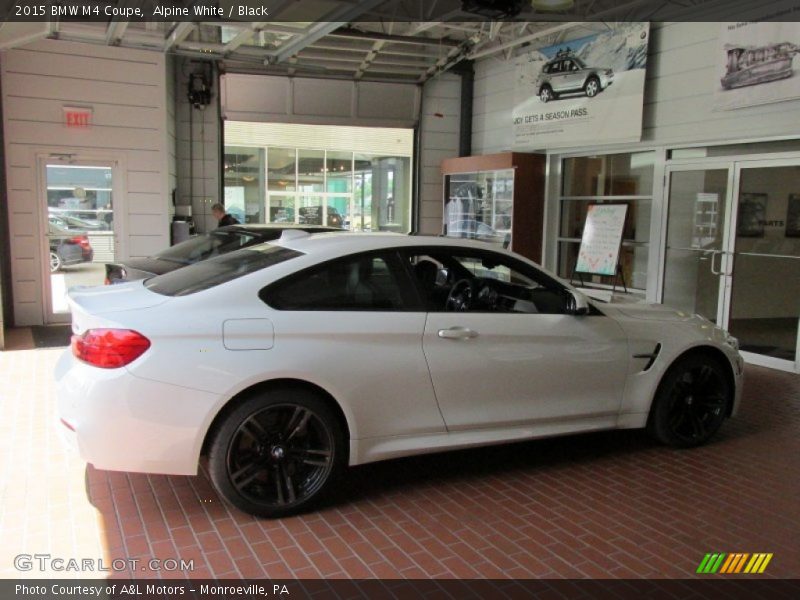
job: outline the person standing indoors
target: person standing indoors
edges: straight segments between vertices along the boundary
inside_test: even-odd
[[[224,206],[220,203],[215,203],[212,207],[211,211],[213,216],[218,222],[218,227],[239,224],[239,221],[234,217],[226,212]]]

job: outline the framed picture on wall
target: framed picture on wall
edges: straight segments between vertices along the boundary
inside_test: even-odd
[[[737,227],[737,237],[763,237],[766,217],[767,194],[761,193],[751,193],[743,192],[740,197]]]
[[[785,236],[788,237],[800,237],[800,194],[789,194],[788,201]]]

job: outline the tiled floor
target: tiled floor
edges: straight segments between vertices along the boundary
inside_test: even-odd
[[[773,552],[766,576],[799,576],[800,568],[800,377],[749,366],[741,416],[727,423],[714,443],[692,451],[675,451],[652,444],[639,432],[616,432],[578,436],[374,464],[351,470],[335,500],[318,512],[282,520],[257,520],[224,506],[211,489],[206,477],[173,477],[101,472],[63,453],[55,431],[52,368],[61,350],[0,351],[0,577],[79,575],[71,571],[18,571],[13,562],[17,554],[49,553],[54,558],[103,559],[105,567],[123,568],[118,559],[141,558],[136,576],[424,578],[431,577],[691,577],[706,552]],[[192,572],[140,571],[147,558],[194,560]]]

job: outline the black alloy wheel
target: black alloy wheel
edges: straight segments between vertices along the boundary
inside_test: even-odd
[[[690,355],[680,359],[668,370],[658,389],[648,424],[649,431],[658,440],[668,445],[685,448],[701,445],[710,439],[718,430],[726,417],[733,398],[733,390],[723,366],[720,361],[713,357],[702,355]]]
[[[278,390],[250,398],[232,411],[215,435],[209,455],[209,465],[212,481],[225,499],[238,508],[255,516],[276,517],[289,515],[306,509],[319,499],[344,464],[344,437],[335,415],[323,401],[306,389]]]

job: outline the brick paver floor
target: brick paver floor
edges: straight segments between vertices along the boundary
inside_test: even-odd
[[[766,576],[800,577],[800,377],[756,367],[747,367],[745,396],[740,417],[728,422],[711,445],[679,452],[653,444],[640,432],[607,432],[391,461],[351,469],[333,501],[314,513],[281,520],[257,520],[224,505],[213,491],[204,472],[195,478],[101,472],[64,453],[56,432],[52,371],[61,349],[0,351],[0,577],[79,576],[75,571],[57,571],[52,563],[43,571],[22,572],[13,565],[17,554],[47,553],[53,558],[103,559],[105,567],[122,567],[120,560],[139,558],[136,576],[314,578],[691,577],[706,552],[773,552]],[[149,558],[194,561],[192,572],[140,571]]]

